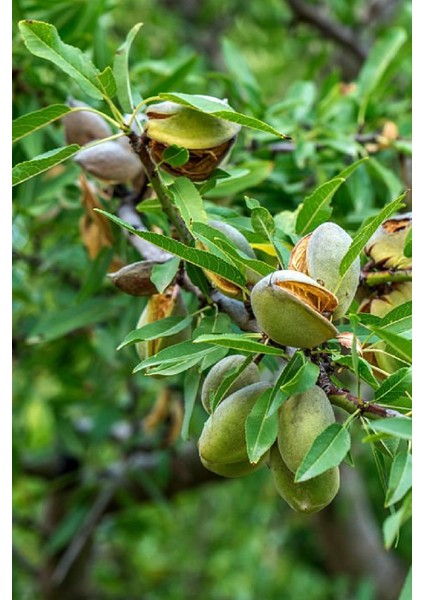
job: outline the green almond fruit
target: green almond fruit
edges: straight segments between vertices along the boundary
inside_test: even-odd
[[[336,336],[337,330],[326,315],[332,315],[338,304],[337,298],[314,280],[303,273],[292,270],[282,270],[271,274],[263,278],[253,287],[251,295],[251,306],[259,327],[272,340],[282,345],[300,348],[313,348]]]
[[[316,385],[305,392],[293,395],[283,404],[279,412],[279,428],[277,440],[279,450],[285,463],[290,470],[295,474],[316,437],[330,425],[335,422],[335,418],[332,406],[325,392]]]
[[[204,467],[210,471],[227,478],[234,478],[246,476],[251,474],[264,466],[268,458],[268,453],[262,457],[257,464],[253,464],[248,461],[243,461],[236,463],[225,464],[221,463],[211,463],[201,458],[201,461]]]
[[[238,390],[226,398],[219,404],[214,413],[210,415],[205,424],[198,442],[199,452],[201,459],[209,463],[224,464],[231,464],[249,461],[248,456],[245,437],[245,422],[255,403],[264,391],[270,388],[270,384],[258,382]]]
[[[240,355],[232,355],[224,358],[214,365],[209,372],[206,377],[203,384],[201,394],[201,401],[206,411],[211,414],[211,406],[213,398],[213,394],[217,389],[226,375],[232,370],[239,368],[246,359],[246,356]],[[236,391],[249,385],[260,382],[260,372],[258,366],[252,362],[245,368],[231,385],[227,392],[225,397],[227,397]]]
[[[270,451],[269,465],[276,490],[294,511],[307,514],[310,514],[318,512],[330,504],[338,492],[340,484],[340,476],[338,467],[332,468],[318,476],[304,482],[294,483],[294,475],[285,464],[279,451],[277,444],[274,444]]]
[[[333,314],[333,321],[342,318],[351,304],[359,285],[360,273],[360,261],[359,257],[355,260],[341,280],[339,272],[340,265],[352,242],[352,238],[345,230],[335,223],[327,222],[322,224],[298,242],[292,251],[290,259],[289,268],[302,272],[311,277],[337,297],[339,303]]]

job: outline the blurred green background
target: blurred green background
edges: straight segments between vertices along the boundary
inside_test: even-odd
[[[14,596],[18,599],[190,600],[200,596],[208,600],[396,600],[411,558],[411,526],[407,523],[396,546],[389,554],[382,547],[381,524],[388,515],[374,455],[357,439],[354,470],[346,464],[341,494],[330,508],[315,516],[296,515],[279,498],[265,469],[245,479],[209,481],[174,494],[171,463],[186,444],[180,437],[170,448],[162,440],[172,422],[164,421],[154,432],[147,432],[140,425],[165,387],[181,403],[182,379],[152,380],[131,373],[138,360],[133,346],[116,351],[117,346],[134,327],[146,300],[122,294],[103,276],[114,251],[126,263],[140,259],[119,230],[114,229],[115,245],[92,262],[81,240],[79,224],[83,215],[76,164],[68,164],[15,188],[13,214],[14,356]],[[274,213],[294,210],[310,190],[364,152],[357,136],[368,136],[372,145],[387,122],[394,123],[399,133],[396,143],[370,150],[372,158],[336,195],[334,218],[352,232],[367,216],[410,185],[411,89],[411,2],[399,1],[333,0],[326,2],[214,0],[156,1],[17,0],[13,1],[13,108],[15,117],[54,103],[63,103],[70,94],[86,102],[78,88],[54,66],[29,54],[16,30],[19,19],[40,19],[54,24],[65,42],[86,50],[100,70],[112,63],[114,54],[135,22],[144,22],[131,50],[131,84],[144,97],[169,90],[227,97],[234,108],[267,121],[297,140],[295,152],[276,152],[267,136],[244,132],[234,151],[234,163],[249,170],[250,179],[218,202],[243,212],[245,194],[257,198]],[[387,39],[401,29],[406,38],[368,95],[363,67],[376,40]],[[23,139],[14,150],[15,164],[63,143],[63,129],[57,124]],[[137,469],[130,474],[137,489],[111,489],[107,475],[114,464],[122,466],[140,451],[155,457],[155,470]],[[76,539],[84,546],[69,587],[54,586],[52,567]],[[190,428],[192,445],[206,417],[200,403],[195,408]],[[358,122],[358,106],[364,108],[364,122]]]

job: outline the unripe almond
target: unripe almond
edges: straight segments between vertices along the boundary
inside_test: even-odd
[[[337,330],[326,315],[331,316],[338,304],[337,298],[330,292],[309,277],[300,272],[288,270],[286,271],[277,271],[261,279],[252,289],[251,298],[252,309],[261,330],[274,341],[282,345],[300,348],[312,348],[337,335]]]
[[[248,456],[245,437],[245,426],[246,420],[259,396],[266,390],[270,388],[269,384],[260,382],[250,385],[235,392],[222,401],[206,421],[198,443],[200,457],[207,462],[225,465],[249,461]]]
[[[206,377],[203,384],[201,394],[201,401],[206,411],[210,414],[213,393],[217,390],[224,377],[232,370],[238,369],[247,358],[242,355],[232,355],[224,358],[214,365],[209,372]],[[231,385],[227,392],[225,397],[242,388],[260,381],[260,373],[259,369],[255,363],[250,363]]]
[[[316,437],[330,425],[335,422],[335,418],[332,406],[324,391],[316,385],[305,392],[293,395],[283,404],[279,412],[279,428],[277,440],[280,453],[286,465],[294,474],[297,470]]]
[[[331,468],[320,475],[304,482],[298,483],[294,483],[294,475],[286,465],[283,460],[279,451],[277,444],[274,444],[270,451],[269,465],[276,490],[294,511],[309,514],[318,512],[330,504],[338,492],[340,484],[340,476],[338,467]]]
[[[235,478],[249,475],[265,465],[268,457],[268,453],[255,464],[253,464],[248,461],[243,461],[236,463],[225,464],[221,463],[211,463],[201,458],[201,461],[204,467],[210,471],[227,478]]]
[[[360,272],[360,260],[358,256],[341,279],[339,271],[340,265],[352,242],[350,235],[342,228],[335,223],[327,222],[317,227],[314,231],[303,238],[297,243],[291,254],[289,268],[305,273],[336,296],[339,303],[333,314],[333,320],[343,317],[352,302],[359,284]]]

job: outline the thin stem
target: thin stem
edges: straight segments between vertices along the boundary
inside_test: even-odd
[[[389,283],[410,282],[412,281],[412,269],[406,269],[402,270],[398,270],[394,271],[390,270],[378,271],[373,272],[362,271],[361,276],[361,281],[370,287],[374,287],[380,285]]]
[[[139,136],[131,131],[128,135],[134,150],[138,156],[144,168],[151,185],[164,211],[175,228],[181,241],[190,246],[193,239],[184,222],[181,218],[176,208],[173,204],[166,188],[162,183],[155,165],[152,160],[148,151],[145,136]]]

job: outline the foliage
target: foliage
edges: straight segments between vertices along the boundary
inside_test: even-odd
[[[341,575],[330,577],[313,536],[311,517],[295,515],[274,491],[267,467],[239,480],[182,493],[170,504],[168,498],[185,488],[178,478],[187,451],[187,470],[200,468],[195,445],[208,418],[200,401],[201,386],[211,367],[229,354],[244,354],[246,362],[226,375],[213,396],[212,411],[227,405],[226,391],[253,360],[270,386],[260,395],[242,426],[247,460],[256,465],[277,441],[279,412],[289,398],[320,385],[332,403],[337,420],[317,435],[294,475],[294,482],[306,482],[337,466],[342,472],[354,466],[363,478],[380,527],[381,543],[404,567],[409,563],[412,469],[411,297],[412,262],[404,269],[386,270],[370,260],[369,241],[397,214],[410,220],[409,167],[411,126],[409,3],[388,23],[378,22],[366,57],[353,74],[351,65],[329,70],[325,64],[333,59],[334,45],[304,28],[281,49],[281,23],[288,23],[291,3],[270,2],[263,8],[207,0],[200,8],[158,11],[146,1],[144,24],[131,22],[132,15],[113,1],[48,3],[23,0],[15,5],[15,101],[13,186],[15,409],[14,423],[16,544],[41,570],[52,566],[60,585],[67,578],[73,550],[93,539],[97,549],[89,585],[103,598],[126,596],[136,588],[148,590],[148,598],[192,598],[207,587],[211,598],[376,598],[375,582]],[[336,323],[338,335],[316,348],[289,348],[257,328],[249,299],[255,282],[277,271],[290,269],[297,243],[330,220],[350,234],[353,243],[339,260],[338,286],[354,263],[360,259],[361,281],[348,313]],[[197,119],[221,118],[240,129],[229,156],[206,178],[190,180],[191,150],[172,144],[155,164],[152,141],[146,146],[149,107],[165,101],[190,108]],[[69,102],[70,96],[86,103],[85,114],[100,116],[112,129],[107,140],[116,145],[128,137],[143,166],[139,179],[123,183],[97,179],[75,162],[82,147],[68,138],[65,119],[83,113]],[[141,286],[135,294],[117,284],[122,268],[142,262],[150,265],[149,282],[161,296],[156,306]],[[353,27],[363,3],[332,2],[333,17],[341,27]],[[29,570],[27,579],[15,581],[16,597],[44,597]],[[57,521],[44,517],[59,495],[63,511]],[[413,255],[410,232],[399,251],[404,260]],[[241,13],[226,29],[219,20],[222,9],[228,17]],[[220,36],[206,35],[208,19],[216,21]],[[241,248],[228,226],[244,236],[249,248]],[[187,488],[218,478],[205,472]],[[391,306],[383,315],[373,308],[377,299]],[[211,61],[198,51],[203,36],[204,48],[211,47]],[[101,150],[104,139],[92,139],[89,147]],[[178,539],[178,556],[169,542]]]

